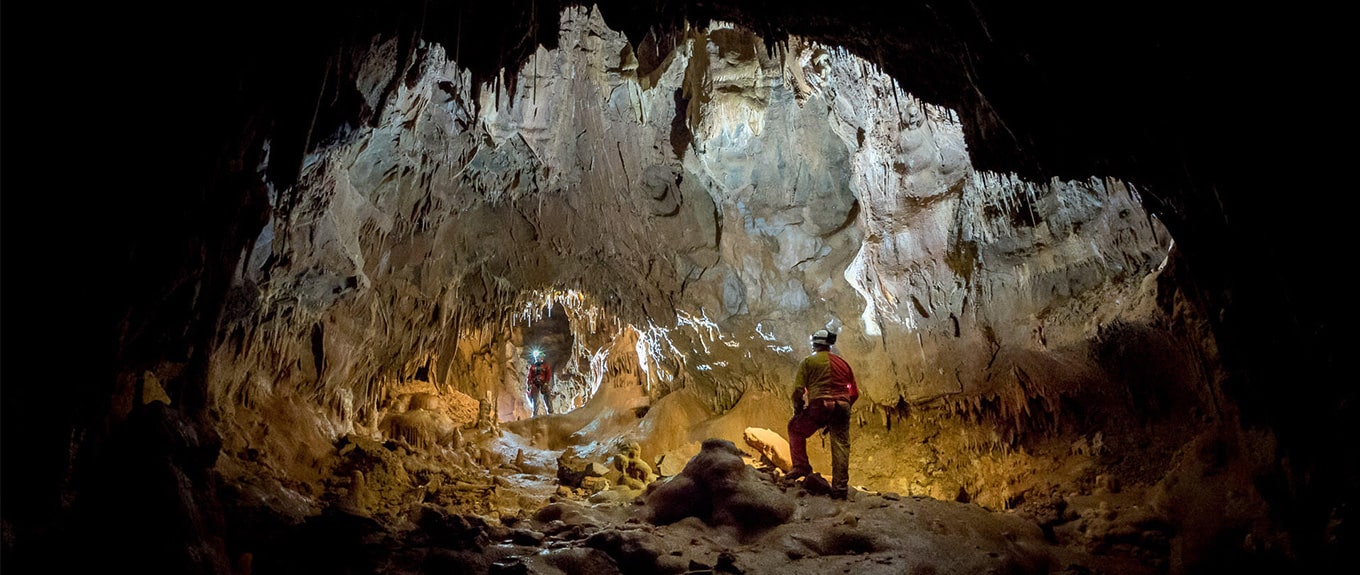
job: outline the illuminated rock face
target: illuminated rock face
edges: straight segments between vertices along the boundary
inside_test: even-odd
[[[389,407],[411,381],[477,401],[503,421],[528,418],[524,376],[530,347],[548,350],[556,375],[554,403],[559,412],[582,407],[603,387],[641,385],[643,406],[682,389],[707,404],[713,422],[659,412],[613,431],[639,440],[646,461],[683,465],[706,435],[740,443],[749,424],[783,432],[793,371],[815,329],[839,330],[837,351],[849,358],[862,389],[853,462],[854,483],[948,500],[961,491],[989,508],[1013,507],[1060,469],[1066,449],[1053,461],[1012,454],[1032,435],[1056,431],[1062,443],[1102,432],[1116,445],[1137,445],[1142,439],[1102,419],[1145,417],[1146,406],[1121,404],[1127,389],[1188,389],[1155,416],[1201,407],[1205,376],[1181,347],[1194,329],[1170,332],[1164,303],[1175,298],[1175,283],[1156,283],[1172,247],[1169,233],[1143,209],[1136,185],[1096,178],[1038,185],[972,168],[956,113],[915,99],[877,69],[842,50],[797,39],[771,54],[757,34],[720,23],[694,31],[642,73],[629,43],[591,10],[563,11],[559,48],[530,55],[509,92],[500,83],[480,91],[441,45],[416,49],[399,83],[395,42],[377,38],[356,59],[347,85],[374,110],[375,122],[332,141],[307,158],[297,186],[275,193],[271,218],[237,271],[207,383],[227,424],[227,454],[265,442],[273,405],[313,396],[317,423],[299,422],[299,433],[320,444],[348,431],[449,446],[449,431],[411,432],[415,417]],[[597,425],[576,435],[559,421],[532,436],[606,440]],[[993,469],[937,452],[962,453],[996,450],[1013,461],[979,454]],[[826,470],[826,447],[814,445],[813,462]],[[628,413],[624,405],[588,413]]]
[[[476,100],[467,75],[436,45],[417,51],[416,80],[396,84],[391,44],[375,43],[350,81],[368,103],[385,103],[377,123],[314,155],[243,264],[224,333],[238,338],[218,352],[216,386],[224,398],[251,393],[251,379],[266,376],[273,384],[349,391],[354,413],[371,413],[381,387],[367,382],[414,377],[455,385],[476,398],[492,388],[514,388],[524,341],[520,333],[543,313],[527,307],[537,291],[573,289],[584,298],[565,307],[580,342],[561,348],[561,365],[589,374],[588,357],[604,347],[589,335],[629,325],[641,328],[655,393],[694,385],[725,410],[737,396],[724,388],[766,387],[782,392],[812,330],[828,326],[841,332],[838,347],[856,366],[869,401],[887,406],[948,396],[1002,393],[1020,377],[1059,392],[1096,368],[1083,357],[1102,325],[1136,313],[1142,281],[1166,261],[1171,237],[1141,209],[1136,188],[1116,181],[1029,183],[973,170],[953,112],[923,104],[870,66],[836,50],[805,43],[770,57],[758,36],[728,26],[696,31],[648,77],[639,78],[626,40],[589,11],[564,12],[560,49],[538,51],[520,71],[515,94],[487,90]],[[497,332],[491,325],[518,317],[512,328]],[[603,319],[590,327],[587,312]]]
[[[579,407],[602,385],[641,384],[652,400],[686,388],[721,415],[753,392],[771,393],[773,413],[783,413],[794,370],[816,328],[839,330],[837,351],[851,360],[865,397],[856,411],[867,444],[894,443],[891,428],[912,410],[944,414],[946,429],[963,424],[961,448],[1015,449],[1026,433],[1070,424],[1069,434],[1097,432],[1064,402],[1119,395],[1126,367],[1156,357],[1158,373],[1181,373],[1175,384],[1201,390],[1207,383],[1189,356],[1160,353],[1157,340],[1176,341],[1156,300],[1176,297],[1155,283],[1172,245],[1167,231],[1144,211],[1135,185],[1102,179],[1034,184],[972,168],[956,113],[915,99],[873,66],[837,49],[797,39],[771,54],[757,35],[722,23],[696,30],[643,74],[626,39],[590,10],[563,11],[559,48],[535,52],[517,73],[514,93],[494,87],[478,92],[444,46],[421,45],[398,78],[395,40],[378,39],[358,56],[346,86],[371,107],[377,121],[342,136],[307,158],[296,187],[276,192],[270,220],[237,271],[210,372],[209,387],[224,416],[260,420],[268,411],[251,408],[303,394],[314,397],[320,422],[307,432],[320,440],[348,431],[380,433],[411,417],[385,409],[400,382],[424,381],[484,402],[505,421],[528,416],[523,374],[529,348],[551,348],[559,409]],[[935,471],[901,460],[887,466],[870,451],[853,463],[868,485],[948,498],[962,488],[992,507],[1006,507],[1017,498],[997,486],[1010,481],[919,454]],[[663,440],[642,422],[643,450],[650,456],[692,449],[703,437]],[[910,437],[929,437],[933,419],[916,417],[903,428]],[[259,442],[258,431],[226,435],[229,448]],[[1110,348],[1111,327],[1137,336]],[[745,423],[733,422],[727,441],[740,442]]]

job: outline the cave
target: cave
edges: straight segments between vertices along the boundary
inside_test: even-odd
[[[1344,131],[1342,19],[1304,9],[1127,1],[1076,6],[1000,1],[780,3],[742,1],[347,1],[205,3],[183,13],[147,4],[9,6],[5,17],[2,471],[0,565],[5,572],[304,573],[1333,573],[1359,568],[1348,523],[1360,479],[1355,386],[1341,368],[1344,261]],[[793,375],[818,329],[839,334],[833,350],[851,364],[861,393],[851,412],[850,497],[832,500],[813,478],[786,482]],[[533,415],[525,383],[532,352],[543,352],[554,369],[553,414]],[[830,478],[830,449],[819,435],[808,441],[816,478]]]

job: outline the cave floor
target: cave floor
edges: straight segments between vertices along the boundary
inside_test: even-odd
[[[557,461],[565,450],[536,447],[533,439],[504,431],[483,437],[481,447],[506,455],[507,463],[492,469],[494,512],[461,516],[427,513],[411,527],[392,529],[384,539],[391,547],[375,550],[369,562],[387,573],[465,572],[508,573],[784,573],[791,569],[809,573],[1166,573],[1166,556],[1133,543],[1119,548],[1061,545],[1033,521],[1015,513],[991,511],[974,504],[853,489],[848,500],[836,500],[781,481],[768,462],[746,461],[793,502],[794,512],[788,522],[753,533],[691,517],[659,526],[647,522],[643,492],[617,486],[594,493],[562,487],[556,475]],[[441,544],[439,534],[450,522],[459,526],[456,542]],[[601,445],[574,446],[584,452],[600,452]]]

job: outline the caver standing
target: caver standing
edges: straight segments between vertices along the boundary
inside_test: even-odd
[[[793,466],[786,478],[796,479],[813,473],[806,451],[806,439],[822,428],[827,429],[831,440],[832,470],[831,495],[835,498],[845,498],[848,492],[849,425],[851,407],[859,395],[858,386],[851,368],[844,359],[830,351],[838,335],[823,329],[811,335],[813,352],[800,363],[795,379],[793,394],[794,416],[787,425]]]
[[[552,367],[545,362],[543,351],[536,350],[531,353],[532,361],[528,371],[526,385],[533,416],[539,416],[540,406],[545,407],[546,414],[552,414],[550,399],[552,379]]]

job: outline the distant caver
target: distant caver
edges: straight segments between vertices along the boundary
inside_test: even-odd
[[[535,349],[531,354],[532,362],[527,373],[527,380],[526,385],[533,417],[539,415],[540,407],[544,408],[547,414],[553,414],[550,400],[552,379],[552,367],[546,363],[543,352]]]

